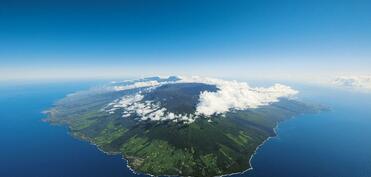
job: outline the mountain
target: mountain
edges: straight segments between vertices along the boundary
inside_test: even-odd
[[[116,82],[106,86],[79,92],[69,95],[55,103],[54,107],[49,110],[47,121],[53,124],[68,126],[72,135],[80,139],[88,141],[96,145],[102,150],[110,154],[121,154],[128,161],[130,168],[140,173],[156,175],[203,176],[214,176],[241,172],[251,168],[250,159],[260,145],[268,138],[275,135],[274,129],[278,123],[300,114],[321,111],[320,107],[309,105],[293,99],[277,96],[277,100],[273,99],[269,103],[265,100],[278,93],[271,89],[264,93],[261,89],[243,87],[251,90],[244,90],[240,89],[236,92],[227,92],[233,95],[245,91],[252,94],[270,93],[260,96],[265,99],[262,105],[250,108],[232,107],[224,112],[215,112],[211,114],[204,114],[200,111],[201,101],[206,99],[205,94],[215,94],[222,98],[224,88],[217,82],[186,81],[175,77],[164,79],[156,77],[134,81]],[[230,82],[219,82],[224,84]]]

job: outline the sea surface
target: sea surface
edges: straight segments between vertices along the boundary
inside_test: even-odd
[[[303,115],[281,123],[277,128],[278,136],[270,139],[262,146],[258,150],[252,161],[253,170],[239,175],[232,175],[236,177],[244,176],[249,177],[346,177],[371,177],[371,94],[340,89],[294,84],[294,88],[300,91],[299,98],[307,102],[324,105],[330,107],[330,111],[308,115]],[[103,83],[99,81],[86,81],[84,82],[72,82],[0,83],[0,176],[9,177],[27,176],[42,177],[124,177],[139,176],[132,173],[126,166],[126,161],[122,160],[120,156],[113,156],[107,155],[97,149],[94,145],[72,138],[65,127],[49,125],[41,120],[46,116],[42,112],[52,106],[54,102],[70,93]]]

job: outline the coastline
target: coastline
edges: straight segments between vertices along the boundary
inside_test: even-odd
[[[126,166],[133,174],[138,175],[145,175],[153,177],[157,176],[147,173],[139,172],[132,168],[129,164],[129,160],[125,158],[125,156],[120,152],[109,152],[102,149],[98,144],[94,143],[91,139],[81,136],[76,135],[72,133],[71,134],[70,128],[68,125],[58,124],[50,124],[46,118],[41,121],[48,123],[51,125],[57,126],[59,125],[68,129],[68,134],[78,140],[88,142],[89,144],[94,146],[100,151],[107,155],[111,155],[113,156],[120,155],[122,160],[126,161]],[[239,172],[232,173],[214,176],[215,177],[223,177],[236,175],[241,174],[243,174],[253,169],[251,161],[256,154],[260,147],[264,145],[268,140],[272,138],[277,137],[276,129],[278,126],[280,122],[278,122],[274,128],[273,131],[274,131],[274,135],[269,137],[263,141],[260,145],[258,145],[252,154],[249,159],[249,168],[243,171]],[[175,175],[167,175],[165,174],[160,176],[175,177],[185,177],[187,176]],[[41,113],[49,113],[48,111],[44,111]]]
[[[53,124],[49,122],[48,118],[45,118],[41,121],[49,123],[50,125],[66,127],[68,129],[68,133],[73,137],[81,141],[85,141],[94,146],[100,151],[107,155],[120,155],[122,160],[126,161],[126,166],[133,174],[138,175],[154,176],[152,177],[157,176],[147,173],[139,172],[134,169],[129,165],[129,160],[121,153],[123,152],[108,152],[104,150],[98,145],[95,143],[89,138],[81,136],[76,135],[71,133],[70,128],[67,124]],[[245,170],[238,172],[219,175],[213,176],[216,177],[224,177],[236,175],[243,174],[251,170],[253,170],[252,161],[252,160],[257,153],[258,150],[268,141],[272,138],[274,138],[278,136],[277,130],[280,124],[283,122],[299,117],[305,113],[303,113],[288,118],[282,121],[278,121],[273,129],[274,135],[267,137],[262,143],[257,146],[252,154],[249,159],[249,166],[250,167]],[[160,175],[162,176],[173,177],[177,176],[181,177],[185,177],[186,176],[176,175],[166,175]],[[50,110],[48,111],[44,111],[41,113],[46,114],[50,114]]]
[[[276,133],[276,128],[278,128],[278,127],[281,122],[278,122],[274,128],[273,127],[274,135],[272,136],[266,137],[268,138],[264,140],[261,144],[257,146],[252,155],[250,156],[249,161],[249,166],[251,166],[247,169],[243,171],[239,172],[233,173],[217,176],[214,177],[223,177],[236,175],[243,174],[249,171],[253,170],[252,161],[253,157],[257,154],[257,152],[266,142],[272,138],[274,138],[278,136],[277,131]],[[287,120],[291,119],[293,118],[290,118]]]
[[[253,157],[256,155],[258,150],[268,141],[273,138],[279,137],[278,136],[277,130],[280,124],[286,121],[288,121],[299,117],[305,114],[303,113],[291,117],[285,120],[277,122],[276,126],[273,128],[274,134],[273,136],[270,136],[266,139],[259,145],[256,148],[252,155],[250,156],[249,161],[250,168],[247,169],[243,171],[234,173],[227,174],[218,176],[213,176],[216,177],[223,177],[236,175],[243,174],[249,171],[253,170],[252,161]]]

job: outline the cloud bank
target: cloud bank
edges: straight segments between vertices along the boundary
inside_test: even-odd
[[[151,120],[156,121],[171,120],[175,122],[180,122],[191,123],[202,115],[208,117],[215,114],[222,114],[232,110],[240,110],[256,108],[279,101],[279,98],[286,97],[292,97],[299,92],[287,86],[280,84],[276,84],[268,88],[256,87],[257,88],[251,87],[245,82],[230,81],[212,78],[200,77],[194,76],[196,77],[180,77],[175,81],[170,81],[164,80],[160,82],[158,81],[142,81],[123,86],[115,86],[115,90],[119,91],[138,88],[147,88],[144,92],[140,91],[133,95],[125,96],[118,100],[116,100],[107,106],[107,112],[114,113],[118,110],[122,110],[122,116],[128,118],[132,117],[141,120]],[[175,84],[178,83],[202,83],[216,86],[219,90],[215,92],[204,91],[199,94],[199,102],[196,107],[196,112],[193,114],[177,114],[170,112],[160,105],[161,104],[153,101],[143,101],[144,94],[149,92],[160,85],[169,84]]]
[[[334,84],[341,87],[350,88],[358,90],[367,91],[371,91],[371,76],[344,76],[334,79],[333,84]]]
[[[118,86],[113,86],[113,89],[116,91],[120,91],[133,89],[137,88],[148,87],[152,87],[160,85],[161,83],[157,81],[145,81],[141,82],[136,82],[132,84],[128,85]]]
[[[249,86],[246,82],[228,81],[219,79],[211,78],[205,78],[194,76],[196,77],[184,77],[178,82],[191,82],[204,83],[214,85],[219,89],[217,92],[211,92],[205,91],[200,94],[199,102],[196,109],[196,114],[202,114],[208,116],[215,114],[219,114],[224,113],[232,109],[238,110],[242,110],[250,108],[258,108],[256,107],[267,105],[274,102],[277,102],[279,98],[284,97],[292,97],[299,92],[287,86],[280,84],[275,84],[274,86],[266,88],[254,88]]]

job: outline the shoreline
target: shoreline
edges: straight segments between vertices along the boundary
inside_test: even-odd
[[[272,136],[266,137],[268,138],[264,140],[261,144],[257,146],[253,153],[250,157],[249,159],[249,163],[250,167],[247,169],[243,171],[229,174],[222,175],[218,176],[213,176],[216,177],[223,177],[236,175],[243,174],[249,171],[253,170],[252,161],[253,157],[256,155],[258,150],[268,141],[272,138],[274,138],[278,136],[277,131],[276,133],[276,128],[278,128],[278,127],[281,122],[278,122],[274,128],[273,127],[274,135]],[[288,120],[292,119],[293,118],[289,118]]]
[[[105,155],[116,156],[121,156],[121,159],[125,161],[126,162],[126,166],[133,174],[138,175],[145,175],[153,177],[157,176],[152,174],[139,172],[132,168],[129,164],[129,160],[125,158],[125,156],[120,152],[108,152],[104,150],[98,145],[88,138],[84,138],[83,136],[78,136],[71,133],[70,128],[68,125],[64,125],[60,124],[59,125],[60,126],[64,127],[68,129],[68,134],[78,140],[87,142],[91,145],[96,147],[99,151],[104,153]],[[266,142],[272,138],[277,137],[276,128],[278,128],[278,126],[280,122],[278,122],[276,126],[273,128],[274,134],[274,136],[270,136],[266,139],[259,145],[256,148],[252,154],[249,159],[249,168],[243,171],[239,172],[232,173],[214,176],[212,177],[223,177],[236,175],[241,174],[243,174],[253,169],[251,161],[256,154],[260,147],[264,145]],[[165,174],[160,176],[173,177],[185,177],[187,176],[175,175],[167,175]],[[49,121],[44,119],[41,121],[48,123],[51,125]],[[53,126],[59,126],[57,124]],[[292,119],[291,117],[287,120]]]
[[[280,124],[281,123],[299,117],[305,114],[298,114],[300,115],[293,116],[283,121],[277,122],[276,126],[273,128],[274,134],[273,136],[270,136],[266,139],[259,145],[256,148],[252,154],[249,159],[249,168],[243,171],[239,172],[232,173],[220,175],[214,176],[212,177],[225,177],[230,176],[243,174],[252,170],[253,170],[252,161],[252,160],[257,153],[258,150],[268,141],[273,138],[274,138],[278,137],[277,130]],[[127,164],[126,166],[128,167],[130,171],[137,175],[147,175],[152,177],[156,176],[155,175],[143,173],[140,173],[131,168],[127,159],[122,155],[121,155],[123,160],[125,160]],[[175,177],[175,176],[182,177],[186,177],[188,176],[174,175],[162,175],[160,176]]]
[[[122,160],[126,161],[126,166],[133,174],[138,175],[144,175],[153,177],[156,176],[148,173],[139,172],[132,168],[129,164],[129,160],[125,158],[125,156],[121,153],[123,152],[108,152],[104,150],[98,145],[94,143],[88,138],[86,138],[82,136],[78,136],[71,133],[70,128],[67,124],[51,124],[47,118],[45,118],[41,120],[54,126],[60,126],[64,127],[68,129],[68,134],[73,137],[81,141],[85,141],[94,146],[100,151],[107,155],[111,155],[113,156],[120,155]],[[212,176],[215,177],[224,177],[243,174],[254,169],[252,165],[252,160],[257,153],[260,148],[268,141],[272,138],[274,138],[278,137],[277,130],[279,126],[282,122],[288,121],[295,118],[299,117],[305,113],[301,113],[303,114],[296,115],[289,118],[285,120],[277,122],[277,123],[273,129],[274,135],[272,136],[267,137],[262,143],[258,145],[250,157],[248,162],[250,167],[245,170],[238,172],[220,175]],[[173,177],[177,176],[181,177],[185,177],[186,176],[176,175],[165,175],[167,174],[161,176]],[[44,111],[41,113],[46,114],[51,113],[48,111]]]
[[[303,115],[305,115],[305,113],[301,113],[301,114],[296,115],[289,118],[285,120],[277,122],[276,126],[273,128],[274,134],[273,136],[270,136],[266,139],[259,145],[256,148],[252,155],[250,156],[249,161],[250,168],[247,169],[243,171],[229,174],[222,175],[218,176],[213,176],[216,177],[223,177],[236,175],[243,174],[249,171],[253,170],[252,161],[253,157],[256,155],[258,150],[268,141],[273,138],[277,138],[278,136],[277,130],[280,124],[287,121],[297,118],[298,118]]]

